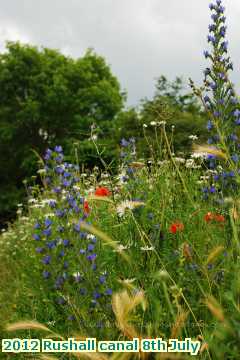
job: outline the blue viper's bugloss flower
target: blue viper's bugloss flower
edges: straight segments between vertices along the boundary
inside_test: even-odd
[[[209,120],[207,123],[207,128],[209,131],[213,129],[213,125],[212,121]]]
[[[105,295],[112,295],[113,291],[112,293],[112,289],[108,288],[107,290],[106,288]]]
[[[44,222],[45,226],[46,227],[50,227],[48,226],[52,225],[52,223],[53,223],[51,219],[47,218],[46,218]]]
[[[52,274],[48,271],[44,270],[42,274],[44,279],[49,279],[51,275]]]
[[[92,262],[96,259],[97,255],[96,254],[92,254],[87,256],[87,261],[88,259],[91,263]]]
[[[93,244],[89,244],[87,248],[88,251],[91,252],[93,251],[95,247],[94,246]]]
[[[49,160],[51,159],[52,154],[52,150],[48,149],[47,150],[45,154],[44,159],[48,161]]]
[[[42,261],[45,265],[49,265],[51,261],[51,256],[50,255],[46,255],[42,260]]]
[[[106,279],[106,276],[102,275],[99,277],[99,281],[101,284],[105,283]]]
[[[81,223],[85,218],[84,208],[85,198],[80,193],[79,187],[75,185],[79,180],[76,174],[76,167],[64,161],[64,157],[62,147],[58,146],[53,151],[49,149],[45,156],[46,163],[49,180],[46,195],[52,194],[54,199],[46,200],[46,205],[50,209],[54,209],[45,219],[43,214],[38,220],[34,227],[33,238],[39,242],[40,246],[35,248],[34,251],[39,254],[41,266],[42,277],[47,280],[46,287],[51,289],[55,298],[55,304],[62,305],[68,304],[66,300],[70,298],[76,301],[77,306],[84,303],[95,317],[96,316],[93,307],[98,306],[98,316],[100,316],[100,306],[105,313],[107,308],[111,301],[108,298],[103,296],[107,287],[107,280],[106,273],[103,269],[104,264],[101,266],[101,256],[98,256],[97,251],[101,251],[99,246],[97,250],[95,244],[97,240],[95,236],[89,234],[81,229]],[[129,146],[132,152],[134,145],[134,139],[123,141],[123,146],[127,145],[126,151],[128,154]],[[100,293],[101,299],[99,303],[97,301]],[[61,297],[59,297],[58,291],[61,291]],[[91,226],[91,220],[87,223]]]
[[[52,230],[51,232],[51,228],[46,228],[48,229],[44,229],[42,232],[43,235],[47,237],[51,236]]]
[[[204,80],[206,91],[211,93],[210,97],[208,93],[203,99],[210,118],[207,123],[207,128],[210,133],[209,139],[207,141],[209,145],[213,144],[217,148],[223,149],[225,147],[229,148],[230,159],[224,162],[215,156],[208,155],[207,159],[208,167],[215,170],[215,174],[211,176],[217,182],[216,186],[208,188],[207,198],[209,193],[216,201],[219,196],[224,196],[230,191],[237,188],[235,178],[227,175],[232,171],[231,166],[238,166],[240,145],[238,135],[234,133],[234,127],[240,124],[240,116],[239,103],[234,93],[233,86],[229,79],[228,71],[233,69],[233,65],[228,54],[228,41],[225,39],[227,28],[225,24],[226,19],[224,15],[225,9],[221,0],[215,0],[209,5],[211,12],[211,18],[214,22],[209,25],[209,33],[207,39],[211,48],[211,52],[205,50],[204,54],[205,58],[209,59],[211,66],[206,68],[204,72],[205,76]],[[218,169],[220,164],[223,168],[223,171]]]
[[[56,302],[60,305],[62,305],[66,304],[66,300],[62,297],[58,297],[60,298],[57,298]]]
[[[62,146],[55,146],[54,151],[58,153],[62,153],[63,151]]]
[[[239,156],[237,154],[233,154],[231,157],[231,158],[234,162],[238,162],[239,160]]]
[[[206,58],[210,57],[210,53],[209,52],[205,50],[204,53],[204,57]]]
[[[121,139],[120,144],[122,147],[126,147],[130,144],[129,143],[126,139],[122,138],[124,139]]]
[[[68,247],[70,245],[70,241],[68,239],[64,239],[63,241],[63,245],[66,247]]]

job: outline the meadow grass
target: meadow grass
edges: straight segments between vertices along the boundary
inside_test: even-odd
[[[136,161],[136,154],[128,144],[124,148],[126,155],[117,175],[111,176],[103,171],[87,177],[74,168],[71,176],[77,179],[71,190],[67,188],[59,194],[53,191],[62,175],[54,174],[49,185],[44,181],[45,187],[32,186],[27,209],[18,211],[18,220],[1,234],[1,294],[1,319],[2,337],[43,337],[44,332],[31,326],[33,320],[65,338],[72,336],[92,336],[101,339],[117,339],[137,337],[162,337],[167,339],[171,337],[200,339],[202,343],[200,359],[237,359],[239,335],[239,283],[238,196],[230,198],[221,206],[202,199],[202,186],[207,185],[213,170],[209,170],[201,158],[183,159],[169,153],[166,143],[165,160]],[[56,252],[63,247],[61,242],[47,252],[52,255],[51,264],[42,263],[44,253],[37,253],[35,249],[39,242],[33,239],[35,224],[43,224],[51,219],[51,235],[40,240],[45,247],[48,240],[57,238],[59,225],[65,227],[63,238],[67,237],[72,244],[65,256],[69,264],[66,273],[70,275],[63,285],[56,289],[48,278],[44,278],[42,272],[51,269],[51,276],[56,278],[63,268]],[[88,245],[92,238],[96,239],[95,248],[97,269],[91,269],[78,250]],[[82,208],[76,214],[66,200],[69,191],[84,196],[76,203]],[[84,285],[88,293],[79,295],[79,289],[82,285],[76,279],[76,270],[84,279]],[[108,295],[98,282],[99,275],[107,282]],[[71,230],[84,212],[78,233]],[[56,216],[56,210],[70,206],[64,215]],[[64,304],[55,301],[59,296],[64,299]],[[164,126],[160,126],[157,131],[164,132]],[[66,355],[60,358],[70,358],[74,355]],[[158,358],[164,358],[164,354],[157,354]],[[53,152],[53,158],[59,155]],[[14,323],[13,328],[6,327]],[[102,195],[103,188],[107,194]],[[92,254],[93,248],[87,253]]]

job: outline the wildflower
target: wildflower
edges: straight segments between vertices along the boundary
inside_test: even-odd
[[[126,147],[130,144],[129,143],[126,139],[122,138],[124,139],[121,139],[120,144],[122,147]]]
[[[133,201],[125,200],[117,206],[117,209],[116,209],[119,216],[122,217],[125,213],[127,209],[132,210],[140,206],[144,205],[144,203],[139,201]]]
[[[46,279],[50,278],[51,274],[49,271],[44,270],[42,274],[44,279]]]
[[[98,196],[104,196],[102,197],[107,196],[108,196],[112,193],[105,187],[98,187],[95,191],[95,195]]]
[[[189,139],[193,141],[198,140],[198,136],[196,135],[191,135],[190,134]]]
[[[150,124],[152,126],[156,126],[157,124],[157,122],[153,121],[151,121]]]
[[[97,255],[96,254],[92,254],[87,256],[87,261],[88,259],[91,263],[92,262],[96,259]]]
[[[225,217],[223,215],[217,214],[215,216],[215,220],[218,222],[225,222]]]
[[[90,212],[90,208],[88,203],[85,199],[84,204],[84,212],[87,216]]]
[[[105,290],[105,295],[112,295],[113,292],[112,289],[109,288]]]
[[[123,244],[119,244],[116,250],[113,251],[115,252],[119,252],[119,253],[123,252],[123,251],[128,249],[130,247],[128,246],[124,246]]]
[[[172,224],[171,225],[169,229],[170,233],[175,234],[178,232],[180,232],[184,230],[184,224],[180,222],[176,222]]]
[[[143,251],[153,251],[155,248],[152,246],[147,246],[139,248]]]
[[[106,276],[102,275],[99,277],[99,281],[101,284],[105,283],[106,279]]]
[[[214,214],[212,212],[208,212],[205,216],[204,214],[204,220],[207,222],[209,222],[213,220],[214,218]]]
[[[63,151],[62,146],[55,146],[54,151],[58,153],[62,153]]]
[[[209,212],[204,216],[204,220],[207,222],[210,222],[215,220],[215,221],[220,223],[225,222],[225,217],[223,215],[219,214],[215,214],[211,212]]]
[[[51,261],[51,256],[50,255],[46,255],[42,260],[42,261],[45,265],[49,265]]]
[[[36,234],[33,234],[33,239],[37,241],[41,240],[40,239],[40,235]]]

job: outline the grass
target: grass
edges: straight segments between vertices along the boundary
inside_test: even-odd
[[[161,161],[151,163],[135,161],[130,162],[131,150],[120,170],[124,176],[131,170],[126,182],[119,181],[119,176],[110,176],[103,172],[99,181],[93,176],[87,179],[83,174],[71,174],[79,179],[71,191],[75,195],[79,193],[87,200],[90,210],[79,231],[86,235],[82,239],[71,228],[78,223],[81,214],[69,210],[62,218],[52,215],[56,209],[51,208],[45,199],[56,199],[58,209],[66,208],[66,192],[59,195],[53,193],[51,188],[58,185],[59,176],[54,175],[51,186],[42,188],[32,187],[28,210],[19,210],[18,220],[0,237],[0,272],[0,301],[1,307],[0,318],[2,337],[44,337],[43,329],[31,326],[33,320],[65,338],[72,336],[90,336],[112,340],[135,337],[162,337],[166,339],[173,337],[199,339],[202,343],[199,358],[204,359],[237,359],[239,339],[239,305],[240,285],[239,281],[238,194],[223,206],[216,206],[210,201],[203,201],[201,189],[211,172],[198,160],[185,161],[172,155]],[[42,271],[50,268],[54,278],[63,270],[61,261],[57,256],[58,249],[63,248],[62,243],[48,252],[52,254],[51,265],[44,265],[41,260],[44,255],[36,253],[35,248],[39,243],[33,240],[34,224],[44,222],[46,218],[53,220],[51,240],[58,236],[57,227],[61,225],[65,226],[64,235],[72,243],[65,256],[68,262],[67,274],[72,275],[79,271],[84,277],[84,285],[89,293],[84,297],[79,295],[79,284],[70,277],[59,290],[54,290],[50,280],[43,279]],[[79,249],[88,246],[94,235],[97,239],[95,247],[97,270],[92,270],[87,260],[79,255]],[[96,186],[103,186],[111,190],[111,194],[105,198],[92,195]],[[91,308],[95,289],[102,295],[95,298],[96,306]],[[65,305],[56,304],[56,299],[60,296],[66,301]],[[187,358],[186,354],[172,354],[171,358]],[[100,285],[98,280],[101,275],[106,277],[106,283]],[[75,358],[69,354],[61,355],[61,359]],[[155,355],[160,359],[167,358],[163,353]],[[104,295],[107,288],[112,290],[108,295]],[[81,206],[82,199],[78,198],[78,205]],[[47,238],[40,243],[46,244]],[[18,354],[19,359],[26,357]],[[141,354],[142,358],[150,356]]]

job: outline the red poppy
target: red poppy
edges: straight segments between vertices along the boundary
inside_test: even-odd
[[[104,196],[102,197],[106,196],[109,196],[111,194],[109,190],[105,187],[98,187],[95,191],[95,195],[98,196]]]
[[[83,208],[84,206],[84,213],[88,215],[90,212],[90,208],[88,203],[85,199],[84,203]]]
[[[220,214],[216,214],[215,216],[215,220],[218,222],[225,222],[225,217],[224,216]]]
[[[179,231],[179,232],[184,230],[184,224],[179,222],[175,222],[177,223],[173,223],[170,227],[169,229],[170,233],[175,234]]]
[[[209,212],[204,216],[204,220],[207,222],[211,222],[210,221],[214,220],[215,215],[211,212]]]
[[[218,222],[225,222],[225,217],[223,215],[219,214],[215,214],[211,212],[209,212],[204,216],[204,220],[207,222],[213,221],[214,220]]]

